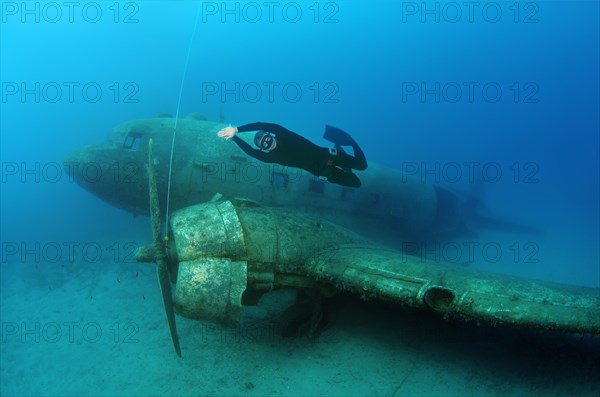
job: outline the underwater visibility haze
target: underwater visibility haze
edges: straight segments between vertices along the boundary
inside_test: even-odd
[[[440,287],[465,274],[481,286],[495,277],[511,276],[504,298],[517,317],[527,309],[517,302],[521,293],[531,296],[543,324],[560,323],[542,309],[551,303],[534,284],[519,284],[522,279],[568,286],[563,300],[569,324],[596,324],[600,294],[600,3],[592,1],[442,2],[382,1],[226,1],[0,2],[1,309],[0,396],[47,395],[590,395],[600,394],[598,327],[531,326],[531,322],[489,321],[474,306],[466,316],[451,315],[452,308],[471,299]],[[220,203],[227,236],[258,240],[258,233],[272,231],[278,238],[316,252],[309,282],[299,276],[304,269],[275,256],[267,261],[274,276],[268,280],[249,260],[239,292],[244,305],[238,313],[232,300],[220,322],[236,317],[234,328],[208,319],[190,319],[180,298],[183,287],[172,285],[181,358],[174,352],[163,305],[167,283],[158,288],[156,264],[138,262],[140,248],[154,242],[148,208],[148,168],[156,169],[160,217],[166,218],[167,198],[174,221],[166,246],[178,258],[180,274],[192,260],[184,256],[198,249],[195,238],[221,244],[210,226],[188,234],[175,226],[190,222],[178,209],[204,202]],[[234,141],[217,137],[219,129],[256,122],[276,123],[327,149],[333,145],[322,137],[327,125],[347,131],[364,152],[369,168],[354,167],[362,187],[342,187],[309,174],[295,179],[294,167],[283,172],[248,156]],[[446,265],[418,295],[422,301],[386,299],[381,282],[345,288],[355,282],[319,263],[339,241],[339,251],[329,262],[344,261],[345,271],[367,260],[342,245],[368,246],[373,255],[420,258],[425,273],[429,262]],[[369,276],[415,284],[424,275],[401,263],[392,269],[376,263]],[[591,299],[590,319],[574,308],[581,290]],[[190,280],[214,280],[192,265]],[[155,160],[147,167],[148,136],[153,138]],[[215,264],[218,272],[242,258]],[[150,263],[161,255],[150,249],[145,255]],[[228,216],[240,218],[236,234]],[[191,242],[185,255],[177,239]],[[238,133],[252,145],[252,131]],[[224,215],[225,209],[236,207],[237,215]],[[238,288],[215,283],[215,290]],[[278,285],[295,287],[264,291]]]

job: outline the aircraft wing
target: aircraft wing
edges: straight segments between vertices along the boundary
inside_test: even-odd
[[[563,285],[478,271],[463,267],[436,263],[398,251],[381,247],[331,222],[320,221],[296,211],[250,205],[246,202],[212,201],[176,211],[171,217],[170,258],[178,263],[175,299],[176,311],[188,317],[211,319],[231,324],[237,321],[242,305],[253,304],[244,301],[244,296],[260,294],[278,287],[313,288],[356,292],[367,298],[392,301],[408,307],[439,312],[446,318],[458,318],[469,321],[511,325],[530,328],[596,334],[600,334],[600,290]]]
[[[421,258],[381,248],[362,245],[350,245],[331,248],[320,252],[308,260],[306,268],[307,274],[320,280],[332,283],[339,289],[359,293],[365,297],[388,300],[407,306],[437,311],[447,317],[492,324],[504,324],[541,329],[596,334],[600,334],[600,289],[583,288],[513,277],[431,262]]]

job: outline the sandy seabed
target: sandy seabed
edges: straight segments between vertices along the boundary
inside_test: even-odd
[[[327,323],[319,339],[283,338],[276,332],[278,313],[293,301],[295,292],[286,290],[272,292],[263,297],[258,306],[245,308],[240,326],[231,330],[209,323],[177,318],[183,358],[176,357],[171,345],[153,265],[105,262],[92,264],[3,263],[1,285],[1,312],[2,332],[0,368],[1,396],[95,396],[188,395],[417,396],[600,396],[600,338],[493,328],[441,320],[435,316],[406,312],[389,304],[366,302],[348,294],[336,297],[327,303]]]

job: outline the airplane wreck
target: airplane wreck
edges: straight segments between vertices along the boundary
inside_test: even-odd
[[[362,187],[357,189],[327,183],[303,170],[258,162],[248,157],[235,145],[217,138],[216,134],[225,124],[191,118],[178,120],[176,138],[174,142],[169,211],[175,210],[210,200],[217,191],[227,199],[240,197],[268,206],[293,208],[309,215],[325,219],[378,238],[392,232],[394,240],[415,241],[435,235],[452,235],[464,229],[466,223],[490,223],[488,218],[474,216],[475,206],[471,206],[468,198],[439,186],[424,183],[387,167],[371,162],[368,169],[360,173]],[[154,118],[127,122],[115,128],[105,142],[73,151],[64,162],[66,170],[79,185],[112,205],[137,215],[147,215],[149,211],[146,168],[146,147],[149,137],[154,140],[158,191],[162,213],[165,212],[174,118]]]
[[[462,267],[430,261],[399,250],[399,242],[458,234],[466,228],[476,226],[527,229],[521,226],[479,215],[477,206],[458,193],[409,178],[397,172],[375,164],[360,175],[364,185],[358,189],[327,184],[306,173],[276,165],[252,163],[235,147],[216,138],[216,134],[225,124],[196,119],[179,119],[177,138],[173,141],[174,118],[158,118],[132,121],[118,126],[103,143],[78,150],[68,157],[65,167],[78,184],[115,206],[134,213],[150,215],[155,242],[138,250],[137,257],[140,262],[155,262],[173,342],[177,355],[181,354],[174,313],[190,318],[216,321],[229,325],[237,324],[243,306],[256,304],[265,292],[284,287],[316,292],[316,296],[330,296],[338,291],[350,291],[368,299],[387,300],[406,307],[435,312],[449,319],[596,335],[600,334],[600,290],[485,273]],[[174,141],[169,219],[161,219],[166,209],[170,149]],[[161,222],[167,222],[168,236],[162,236]],[[319,322],[317,311],[310,322]]]

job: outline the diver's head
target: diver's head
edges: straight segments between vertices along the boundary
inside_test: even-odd
[[[254,141],[255,145],[261,149],[265,151],[269,151],[273,150],[276,146],[277,142],[274,135],[268,132],[264,131],[259,131],[255,134]]]

